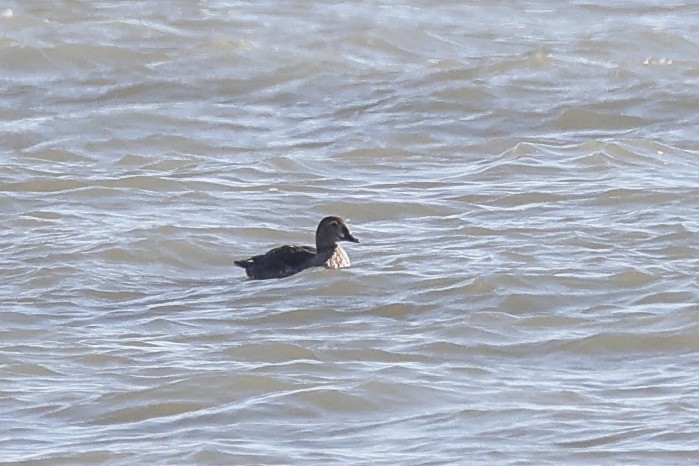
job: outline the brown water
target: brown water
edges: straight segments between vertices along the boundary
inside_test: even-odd
[[[692,2],[478,2],[356,1],[333,4],[297,1],[49,2],[9,0],[0,7],[0,322],[0,462],[4,464],[694,464],[699,462],[699,92],[699,7]],[[284,280],[248,281],[232,261],[284,243],[311,243],[318,219],[328,214],[345,216],[361,243],[346,246],[354,266],[344,270],[311,270]]]

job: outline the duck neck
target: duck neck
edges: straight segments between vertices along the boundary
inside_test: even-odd
[[[316,247],[317,253],[331,253],[335,250],[336,245],[335,241],[329,241],[321,239],[317,235],[316,240]]]

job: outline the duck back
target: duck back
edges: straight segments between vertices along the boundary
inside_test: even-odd
[[[248,259],[233,262],[240,267],[244,268],[248,277],[255,279],[283,278],[297,273],[309,267],[314,266],[314,259],[316,259],[316,252],[315,248],[307,246],[290,246],[286,245],[273,249],[264,254],[252,257]]]

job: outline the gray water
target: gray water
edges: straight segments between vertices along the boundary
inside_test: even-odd
[[[0,456],[2,464],[54,465],[105,464],[695,464],[699,462],[699,142],[699,5],[688,1],[551,2],[351,1],[161,1],[118,2],[6,0],[0,7]],[[361,243],[346,246],[353,267],[341,270],[313,269],[283,280],[249,281],[233,261],[285,243],[311,244],[317,222],[325,215],[344,216]]]

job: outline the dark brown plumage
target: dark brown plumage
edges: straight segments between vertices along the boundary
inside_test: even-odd
[[[336,242],[341,241],[360,242],[350,232],[348,227],[342,217],[330,216],[321,220],[316,231],[316,247],[304,246],[291,246],[287,245],[275,248],[264,254],[251,257],[247,259],[235,261],[235,265],[244,268],[249,278],[258,279],[283,278],[297,273],[307,268],[322,266],[330,268],[341,268],[350,266],[349,258],[344,250]]]

